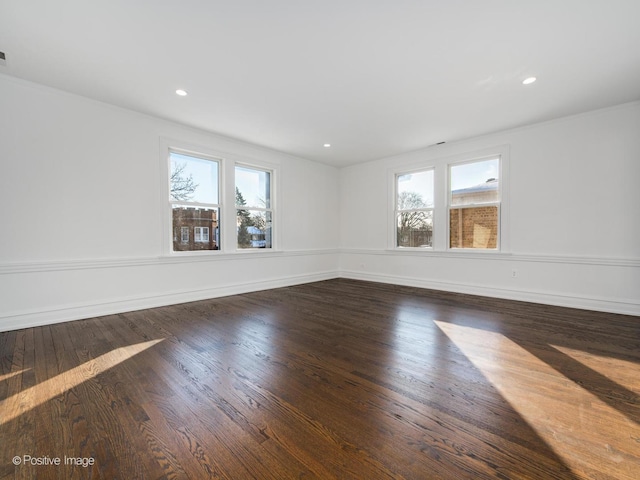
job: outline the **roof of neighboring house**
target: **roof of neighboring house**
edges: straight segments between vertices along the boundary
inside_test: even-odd
[[[492,178],[483,183],[473,186],[455,190],[452,191],[452,195],[458,195],[475,193],[495,191],[498,188],[499,182],[497,179]]]

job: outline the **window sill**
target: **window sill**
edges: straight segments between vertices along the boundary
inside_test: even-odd
[[[175,259],[177,261],[187,259],[221,259],[238,257],[265,256],[278,255],[284,253],[284,250],[264,249],[259,249],[255,249],[237,250],[233,251],[215,250],[187,251],[171,252],[160,256],[161,259],[166,260],[171,260]]]
[[[420,248],[418,247],[404,247],[399,248],[390,248],[383,251],[386,254],[416,256],[425,256],[453,258],[507,258],[512,256],[512,254],[504,251],[492,250],[468,249],[459,249],[437,250],[431,247]]]

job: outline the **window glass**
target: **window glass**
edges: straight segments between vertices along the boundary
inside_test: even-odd
[[[272,248],[272,217],[271,212],[258,212],[240,209],[238,212],[238,221],[239,225],[237,238],[238,248],[246,249],[247,248]]]
[[[450,248],[497,249],[499,212],[497,206],[484,206],[482,207],[462,207],[450,209]]]
[[[195,203],[212,204],[219,204],[218,191],[218,162],[177,153],[171,151],[170,156],[171,167],[170,184],[170,196],[172,201],[187,201]]]
[[[172,214],[173,230],[181,232],[180,243],[174,237],[173,248],[174,251],[219,250],[219,208],[206,208],[196,207],[186,204],[178,204],[172,206]],[[209,234],[214,231],[214,235]]]
[[[237,247],[240,249],[273,248],[273,213],[271,195],[271,172],[244,166],[236,166],[235,173],[236,184],[235,189],[236,218],[237,228]]]
[[[397,176],[397,199],[396,199],[398,210],[418,208],[432,208],[434,203],[434,173],[432,169],[426,171],[411,173],[407,173]]]
[[[263,208],[271,208],[270,192],[271,186],[270,172],[241,166],[236,166],[235,174],[236,178],[236,187],[241,193],[241,197],[244,202],[240,204],[236,203],[237,206],[241,206]]]
[[[451,206],[485,203],[491,203],[499,201],[499,158],[450,166],[451,190]]]
[[[432,247],[433,227],[434,187],[434,170],[429,170],[400,174],[396,176],[396,247],[417,247],[427,248]]]
[[[197,242],[208,242],[209,240],[209,227],[194,227],[194,240]]]
[[[488,249],[498,249],[500,222],[500,158],[495,158],[481,161],[459,164],[450,166],[449,248]]]
[[[432,247],[433,221],[433,211],[415,211],[409,212],[405,211],[397,214],[397,246],[402,247]]]
[[[171,208],[172,222],[172,229],[175,233],[173,241],[173,252],[183,251],[214,250],[220,249],[219,218],[219,161],[174,152],[170,152],[170,183],[169,200]],[[177,232],[181,232],[178,239]]]

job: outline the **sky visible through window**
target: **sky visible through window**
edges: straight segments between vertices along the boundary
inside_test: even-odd
[[[456,165],[451,166],[451,188],[453,191],[483,184],[490,179],[499,179],[499,158]],[[418,193],[425,199],[427,204],[433,206],[434,191],[433,170],[425,170],[399,175],[397,184],[398,194],[405,192],[414,192]]]
[[[451,190],[454,191],[460,189],[471,187],[486,183],[490,179],[499,179],[499,158],[456,165],[451,166]]]
[[[242,194],[248,207],[269,208],[269,204],[268,185],[270,174],[264,171],[240,166],[236,166],[235,171],[235,184]]]
[[[189,201],[197,203],[218,204],[219,200],[218,162],[175,152],[170,152],[171,169],[172,173],[176,168],[184,166],[181,175],[184,179],[191,176],[196,187]],[[248,207],[269,208],[269,205],[265,205],[268,189],[267,185],[270,180],[269,172],[236,165],[235,172],[235,184],[241,192]]]
[[[400,175],[398,176],[397,191],[399,204],[401,202],[400,197],[403,193],[416,193],[420,195],[423,207],[433,207],[434,203],[434,183],[433,178],[434,174],[434,170],[425,170],[427,171],[416,172]],[[403,208],[407,208],[406,204]],[[417,205],[411,205],[416,207]]]
[[[191,175],[196,186],[195,190],[189,200],[196,203],[219,204],[218,197],[218,163],[214,161],[199,158],[182,154],[170,152],[171,168],[172,173],[183,164],[185,166],[181,173],[182,178],[187,178]]]

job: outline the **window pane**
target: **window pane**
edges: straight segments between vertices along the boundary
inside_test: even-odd
[[[450,167],[451,189],[451,205],[454,206],[496,202],[500,201],[499,192],[499,158],[494,159],[458,165],[453,165]]]
[[[397,247],[432,247],[433,215],[433,211],[405,211],[397,214]]]
[[[172,217],[174,237],[173,242],[173,251],[219,250],[219,234],[218,223],[219,213],[217,208],[210,209],[176,205],[172,209]]]
[[[209,241],[209,227],[194,227],[194,238],[195,242],[200,242],[200,243]]]
[[[403,174],[397,176],[397,189],[396,209],[399,210],[425,208],[432,208],[434,204],[434,174],[433,170]]]
[[[494,206],[488,206],[486,207],[464,208],[452,208],[450,211],[450,248],[464,248],[493,249],[497,249],[498,229],[498,207]]]
[[[270,195],[270,172],[240,166],[236,166],[235,171],[236,193],[236,206],[242,206],[258,208],[271,208]]]
[[[194,157],[173,152],[170,152],[171,171],[170,180],[170,200],[175,201],[215,204],[219,204],[218,191],[218,162]]]
[[[237,212],[238,237],[237,238],[238,248],[246,249],[251,248],[272,248],[272,217],[271,212],[246,209],[238,209]]]

